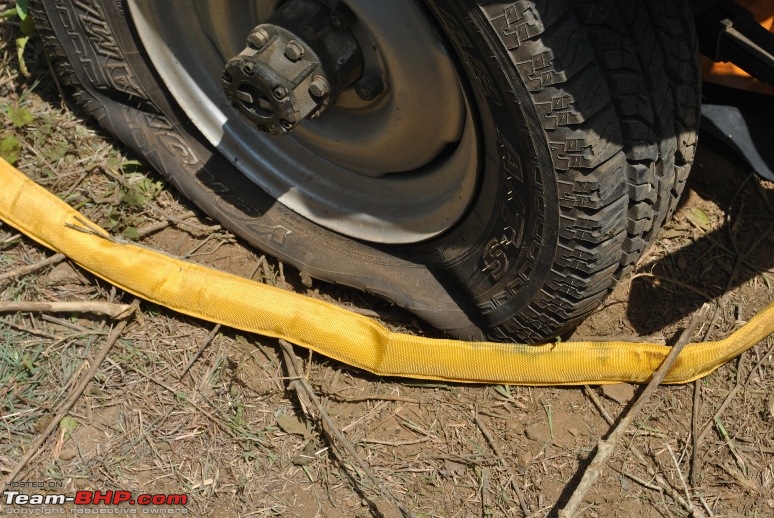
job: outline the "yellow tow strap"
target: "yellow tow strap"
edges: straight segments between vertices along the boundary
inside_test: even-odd
[[[669,352],[669,347],[655,344],[616,342],[566,342],[539,346],[433,339],[391,332],[379,323],[328,303],[182,260],[130,243],[118,242],[55,196],[0,159],[0,218],[43,245],[64,254],[85,269],[120,288],[139,297],[181,313],[248,332],[284,339],[350,365],[381,375],[452,381],[532,385],[570,385],[624,382],[646,383]],[[774,332],[774,301],[741,328],[723,340],[687,345],[666,377],[665,383],[685,383],[706,375],[724,363],[750,348]]]

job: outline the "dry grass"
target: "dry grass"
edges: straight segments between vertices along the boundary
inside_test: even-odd
[[[18,480],[59,481],[67,494],[82,488],[191,495],[187,508],[196,516],[394,516],[402,508],[417,516],[545,516],[565,502],[585,469],[594,445],[611,430],[604,413],[614,420],[628,408],[597,390],[455,385],[377,378],[300,350],[296,367],[277,342],[183,317],[143,301],[74,406],[23,468]],[[694,386],[661,387],[647,404],[585,502],[583,516],[686,516],[682,499],[709,516],[771,516],[774,512],[774,340],[770,339],[701,382],[694,401]],[[292,280],[293,273],[245,246],[164,186],[159,177],[65,105],[34,37],[25,56],[32,76],[21,77],[13,46],[19,28],[6,21],[0,27],[0,139],[13,136],[19,144],[18,167],[111,231],[177,255],[240,274],[371,310],[372,301],[358,294],[318,285],[315,292]],[[693,313],[709,302],[698,336],[720,337],[736,328],[774,297],[773,186],[749,175],[734,159],[702,148],[684,205],[637,269],[578,331],[577,335],[648,336],[671,343]],[[95,314],[0,314],[0,469],[4,478],[28,450],[86,374],[88,361],[103,348],[117,321]],[[29,269],[52,255],[4,224],[0,228],[0,273],[29,270],[0,281],[0,301],[49,301],[132,303],[132,298],[65,261]],[[706,430],[694,450],[693,437]]]

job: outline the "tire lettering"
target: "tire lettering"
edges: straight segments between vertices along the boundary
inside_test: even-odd
[[[199,162],[199,158],[180,135],[174,130],[172,126],[166,118],[156,115],[145,113],[145,118],[148,126],[156,130],[156,135],[159,141],[167,151],[178,159],[182,163],[188,165],[193,165]]]
[[[79,16],[79,20],[84,32],[98,54],[117,60],[122,60],[118,50],[118,46],[106,22],[104,13],[99,5],[92,1],[77,0],[73,3],[77,8],[82,9],[85,13]]]
[[[496,104],[499,106],[503,106],[503,102],[493,81],[486,69],[483,63],[482,63],[471,56],[468,56],[473,73],[478,81],[484,94]]]
[[[487,243],[482,259],[484,265],[482,272],[488,273],[492,282],[498,282],[509,270],[511,264],[507,254],[509,247],[518,250],[521,240],[519,234],[512,227],[507,227],[503,229],[503,234],[500,239],[494,238]]]
[[[280,225],[273,225],[275,226],[251,224],[247,226],[249,230],[260,236],[262,240],[268,239],[273,243],[281,247],[285,245],[288,237],[292,232],[292,231]]]

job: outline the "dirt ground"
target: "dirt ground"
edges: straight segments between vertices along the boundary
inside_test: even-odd
[[[84,313],[0,312],[0,476],[6,478],[25,458],[16,482],[44,481],[52,492],[127,490],[136,494],[188,494],[187,504],[163,509],[198,516],[399,516],[399,506],[414,516],[549,516],[564,505],[586,469],[596,443],[611,430],[604,414],[615,420],[626,413],[639,386],[548,388],[458,385],[376,377],[297,348],[303,377],[331,421],[326,424],[296,378],[290,379],[281,346],[274,340],[219,328],[142,301],[73,408],[40,445],[35,442],[86,375],[89,357],[99,353],[118,324],[115,319]],[[315,282],[309,289],[294,272],[241,243],[167,187],[161,179],[67,104],[33,35],[23,56],[30,75],[21,74],[14,41],[21,35],[18,23],[8,18],[0,26],[0,154],[110,232],[203,264],[384,316],[386,323],[409,332],[427,332],[408,315],[361,294]],[[633,423],[583,505],[582,517],[636,516],[774,516],[774,339],[769,339],[694,385],[661,387]],[[574,336],[674,343],[695,311],[704,312],[696,339],[726,337],[774,298],[774,184],[757,179],[737,157],[704,140],[680,208],[653,247]],[[54,255],[6,225],[0,225],[0,307],[10,301],[95,301],[130,304],[133,298],[66,261],[55,259],[28,274],[19,271]],[[4,495],[0,510],[20,515],[22,507],[6,506]],[[333,428],[353,447],[347,450]]]

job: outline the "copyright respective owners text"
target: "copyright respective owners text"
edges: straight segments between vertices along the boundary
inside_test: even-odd
[[[0,498],[0,514],[12,516],[37,516],[78,515],[101,516],[151,515],[169,516],[190,514],[187,507],[188,495],[180,493],[151,493],[117,489],[67,491],[64,481],[54,480],[52,481],[19,481],[4,484]]]

